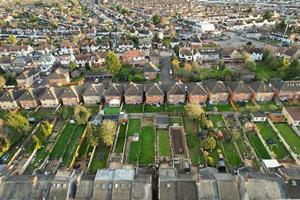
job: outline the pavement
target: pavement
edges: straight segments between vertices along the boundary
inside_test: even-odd
[[[161,58],[160,76],[161,83],[164,84],[170,84],[175,82],[174,78],[173,76],[169,74],[169,70],[171,67],[171,57],[168,55],[163,55]]]

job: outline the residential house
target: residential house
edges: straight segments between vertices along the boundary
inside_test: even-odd
[[[67,106],[71,106],[78,105],[80,101],[80,98],[75,86],[71,86],[66,88],[65,88],[63,92],[60,97],[63,105]]]
[[[144,91],[143,85],[132,83],[130,83],[130,84],[126,86],[124,94],[125,102],[127,104],[139,104],[143,103]]]
[[[285,51],[283,56],[287,59],[291,60],[296,59],[298,59],[299,61],[300,57],[300,52],[298,48],[294,47],[293,47],[291,48],[290,48]]]
[[[255,113],[251,113],[251,117],[253,122],[265,122],[267,119],[267,117],[264,113],[260,112],[253,112]]]
[[[77,50],[78,52],[79,48],[78,45],[74,43],[64,42],[60,45],[59,53],[60,55],[69,54],[74,54]]]
[[[40,79],[40,72],[36,70],[25,70],[25,71],[20,74],[20,75],[16,77],[16,81],[17,81],[19,89],[20,88],[28,88],[32,86],[36,81]]]
[[[135,49],[134,48],[134,42],[130,40],[125,40],[120,43],[118,44],[117,45],[116,51],[119,52],[123,52],[131,50]]]
[[[25,70],[26,69],[36,69],[37,67],[37,66],[33,59],[29,57],[16,57],[12,62],[11,66],[9,70],[15,72],[21,72]]]
[[[51,88],[45,88],[44,92],[43,92],[39,98],[40,102],[42,107],[47,108],[53,108],[57,107],[60,103],[60,98],[61,94],[65,91],[64,90],[63,88],[49,87]]]
[[[220,54],[219,49],[215,48],[198,48],[200,49],[195,49],[193,55],[193,60],[202,63],[209,62],[216,63],[220,61]]]
[[[68,66],[70,62],[75,62],[76,60],[75,56],[72,54],[63,54],[59,56],[59,60],[61,64],[61,65],[66,66]]]
[[[0,55],[3,56],[16,56],[20,57],[24,56],[28,56],[35,50],[29,45],[12,45],[10,46],[2,46],[0,49]]]
[[[51,54],[45,54],[40,57],[39,61],[41,72],[46,72],[44,73],[50,74],[54,65],[56,61],[56,58]]]
[[[49,45],[46,43],[41,43],[36,47],[35,46],[34,51],[38,53],[43,55],[51,53],[54,51],[54,47],[53,45]]]
[[[204,81],[204,83],[207,89],[209,102],[210,104],[227,103],[228,101],[229,93],[227,88],[223,82],[221,81],[207,80],[209,81]]]
[[[92,66],[93,62],[93,54],[91,53],[86,53],[82,54],[79,54],[75,55],[76,61],[75,61],[78,67]]]
[[[104,91],[104,85],[99,83],[100,84],[91,84],[86,87],[82,95],[84,103],[84,104],[89,105],[91,105],[96,104],[101,102],[103,93]]]
[[[251,49],[247,49],[247,51],[250,55],[253,61],[261,61],[263,57],[263,50],[260,48],[249,48]]]
[[[257,81],[248,84],[250,91],[251,89],[252,94],[252,98],[256,101],[261,102],[265,102],[270,101],[272,100],[274,96],[274,92],[270,86],[270,85],[262,81]]]
[[[295,126],[300,126],[300,107],[283,107],[282,112],[283,114],[287,120],[288,124]]]
[[[38,98],[42,92],[41,89],[37,89],[29,88],[27,89],[26,89],[18,99],[17,101],[18,101],[21,108],[28,109],[36,108],[39,104]]]
[[[111,106],[120,106],[123,100],[123,95],[124,89],[123,85],[113,83],[111,84],[110,84],[106,91],[104,93],[105,102]]]
[[[183,83],[175,82],[177,83],[171,84],[173,85],[168,85],[166,90],[167,92],[167,103],[172,104],[186,103],[185,102],[186,98],[186,94],[185,87]]]
[[[145,55],[141,50],[129,50],[131,51],[127,51],[122,54],[122,60],[124,64],[141,64],[146,62]]]
[[[152,43],[151,39],[143,38],[145,39],[139,39],[139,49],[151,49],[152,45]]]
[[[151,85],[146,85],[144,91],[145,89],[145,102],[146,104],[155,105],[159,105],[164,104],[164,100],[165,96],[164,91],[164,87],[160,84],[155,83]]]
[[[0,59],[0,67],[3,71],[8,72],[10,70],[12,63],[13,60],[11,56],[1,56]]]
[[[171,45],[171,48],[175,48],[174,47],[179,45],[180,41],[178,38],[174,37],[171,39],[170,47]]]
[[[191,49],[189,48],[185,48],[183,47],[179,49],[179,59],[182,61],[192,61],[193,59],[193,54]]]
[[[225,64],[229,64],[242,63],[243,61],[243,56],[239,51],[239,50],[233,47],[229,47],[221,49],[221,58],[224,62]]]
[[[3,110],[7,110],[14,109],[18,107],[18,104],[17,99],[21,96],[24,91],[20,90],[16,90],[10,89],[8,90],[3,92],[1,96],[0,97],[0,108]]]
[[[150,62],[146,62],[146,63],[142,65],[143,77],[144,79],[149,80],[155,80],[157,77],[157,70],[156,66],[152,63]]]
[[[202,42],[200,38],[195,36],[192,38],[191,37],[190,44],[191,49],[197,49],[201,47],[202,46]]]
[[[96,58],[98,58],[94,60],[94,64],[95,66],[99,66],[103,65],[106,61],[106,51],[99,51],[95,53],[97,54]]]
[[[70,83],[70,79],[69,70],[67,69],[62,68],[58,68],[52,73],[51,73],[48,79],[49,84],[53,86],[60,86],[65,85],[69,83]]]
[[[275,94],[275,97],[279,99],[281,101],[291,100],[300,99],[300,81],[286,81],[275,79],[271,81],[271,85],[274,90]]]
[[[189,103],[193,103],[202,104],[206,103],[208,98],[208,94],[206,90],[204,85],[203,84],[198,82],[199,83],[192,84],[188,84],[187,87],[187,99]]]
[[[235,81],[237,82],[233,82],[228,85],[230,99],[234,102],[247,102],[251,99],[252,93],[245,82],[243,81]]]

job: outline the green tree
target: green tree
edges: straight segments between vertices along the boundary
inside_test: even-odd
[[[90,124],[88,124],[87,128],[86,132],[87,130],[87,137],[88,141],[92,147],[94,147],[98,146],[100,139],[100,131],[98,127],[94,125]]]
[[[117,75],[120,70],[122,69],[122,65],[118,57],[114,52],[110,51],[109,51],[106,56],[106,63],[108,70],[113,76]]]
[[[77,68],[77,66],[76,62],[72,61],[71,61],[68,66],[68,68],[72,71]]]
[[[85,107],[83,106],[76,106],[74,110],[74,117],[77,122],[77,123],[82,124],[86,124],[88,121],[91,115],[90,111]]]
[[[8,115],[7,116],[7,122],[8,126],[14,129],[18,132],[21,133],[28,132],[30,129],[30,125],[27,119],[19,113],[18,113],[15,111],[10,111]]]
[[[152,16],[152,21],[155,25],[156,24],[160,23],[160,16],[157,14],[156,14]]]
[[[113,142],[116,131],[116,126],[115,122],[107,120],[105,121],[101,124],[100,133],[101,131],[101,137],[103,141],[106,146],[111,146]]]
[[[268,11],[266,11],[263,16],[262,16],[264,20],[270,20],[272,18],[273,14],[272,12]]]
[[[216,140],[212,137],[211,136],[207,138],[202,141],[203,148],[207,150],[211,150],[210,151],[214,149],[215,149],[216,145]]]
[[[7,40],[8,43],[12,45],[16,45],[17,41],[17,37],[14,35],[10,35]]]
[[[188,103],[185,107],[185,111],[187,115],[190,119],[197,120],[199,120],[204,112],[203,108],[197,103]]]

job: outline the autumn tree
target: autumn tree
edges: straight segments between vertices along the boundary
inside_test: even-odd
[[[91,115],[90,111],[85,107],[83,106],[76,106],[74,110],[74,117],[77,123],[82,124],[86,124],[88,121]]]
[[[216,141],[213,137],[209,136],[211,137],[208,137],[202,141],[203,148],[207,150],[211,150],[210,151],[214,149],[215,149],[216,145]]]
[[[101,131],[101,137],[103,141],[106,145],[107,146],[111,146],[113,142],[116,130],[116,127],[115,122],[107,120],[105,121],[101,124],[100,133]]]
[[[88,141],[92,147],[94,147],[98,146],[100,139],[100,131],[98,127],[96,125],[88,124],[86,131]]]
[[[190,119],[197,120],[199,120],[204,112],[203,108],[198,104],[196,103],[188,103],[185,107],[185,111],[187,115]]]
[[[0,88],[3,88],[5,85],[6,81],[4,77],[2,76],[0,76]]]
[[[9,149],[10,145],[10,141],[8,137],[1,132],[0,135],[0,156],[4,155],[2,154],[4,153]]]
[[[186,62],[184,66],[184,70],[187,72],[191,72],[192,70],[192,65],[188,62]]]
[[[14,129],[18,132],[21,133],[28,132],[30,129],[30,125],[27,119],[19,113],[18,113],[14,111],[10,111],[8,115],[7,116],[7,122],[8,126]]]
[[[106,56],[106,63],[108,70],[113,76],[117,75],[120,70],[122,69],[122,65],[118,57],[114,52],[110,51],[109,51]]]
[[[7,40],[8,43],[12,45],[16,45],[17,43],[17,37],[14,35],[10,35]]]
[[[68,68],[72,71],[77,68],[77,66],[76,62],[72,61],[68,64]]]
[[[240,132],[237,130],[233,130],[232,135],[232,139],[234,140],[238,140],[241,136]]]
[[[40,149],[42,146],[42,141],[37,135],[33,135],[32,138],[34,145],[35,145],[34,148],[36,150]]]

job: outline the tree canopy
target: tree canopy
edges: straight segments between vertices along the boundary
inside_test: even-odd
[[[203,108],[198,104],[196,103],[188,103],[185,107],[185,111],[187,115],[190,119],[199,120],[204,112]]]
[[[116,131],[116,126],[115,122],[107,120],[105,121],[101,124],[100,133],[101,131],[101,137],[103,141],[107,146],[111,146],[113,143],[114,138]]]
[[[118,57],[114,52],[110,51],[109,51],[106,56],[106,63],[108,70],[113,76],[117,75],[120,70],[122,69],[122,65]]]
[[[207,138],[202,141],[203,148],[207,150],[213,150],[216,146],[216,140],[211,136]]]
[[[76,106],[74,110],[74,117],[77,123],[82,124],[86,124],[88,121],[91,115],[90,111],[85,107],[83,106]]]
[[[87,137],[88,141],[92,147],[94,147],[98,146],[100,139],[100,132],[99,127],[95,126],[97,125],[88,124],[86,131],[87,131]]]
[[[155,25],[156,24],[160,23],[160,16],[157,14],[156,14],[152,16],[152,21]]]
[[[19,113],[15,111],[10,111],[8,115],[7,116],[7,122],[8,126],[14,129],[18,132],[21,133],[28,132],[30,129],[30,125],[28,121],[24,116]]]
[[[8,43],[12,45],[16,45],[17,41],[17,37],[14,35],[10,35],[7,40]]]

